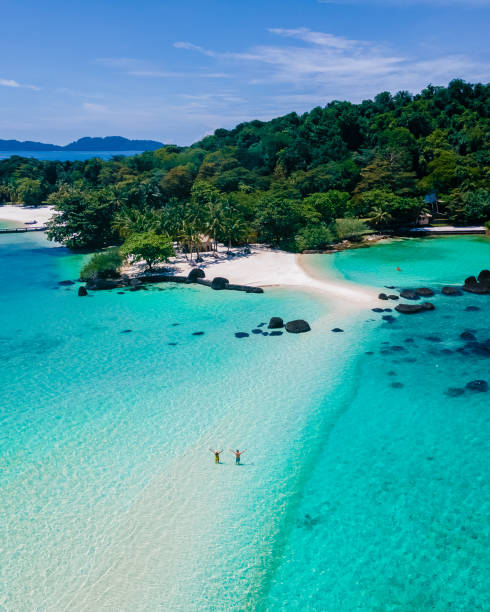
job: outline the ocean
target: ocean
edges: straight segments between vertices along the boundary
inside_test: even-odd
[[[84,161],[96,157],[105,160],[109,160],[116,156],[130,156],[140,154],[144,151],[0,151],[0,160],[7,159],[13,156],[17,156],[36,159],[46,161],[58,161],[62,162],[69,161]]]
[[[107,291],[77,298],[77,284],[66,286],[59,281],[76,280],[84,258],[46,240],[43,233],[0,236],[0,312],[2,344],[0,375],[0,484],[3,518],[0,524],[0,608],[8,610],[97,610],[483,610],[488,600],[489,533],[489,394],[465,390],[468,381],[488,378],[488,358],[465,349],[459,333],[470,329],[482,341],[490,337],[489,296],[433,297],[436,310],[411,317],[343,309],[342,303],[309,293],[271,287],[262,294],[216,292],[200,286],[163,285],[136,292]],[[312,256],[305,260],[314,273],[371,286],[413,287],[424,283],[436,289],[489,267],[490,243],[485,236],[405,240],[330,256]],[[271,316],[308,319],[313,329],[309,334],[269,336],[265,324]],[[230,448],[245,448],[242,466],[235,466]],[[216,466],[210,448],[224,448],[223,463]],[[464,389],[458,397],[447,396],[448,388]]]

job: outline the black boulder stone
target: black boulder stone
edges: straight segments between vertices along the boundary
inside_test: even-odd
[[[398,304],[395,308],[396,311],[403,314],[415,314],[423,311],[423,308],[421,304]]]
[[[473,391],[484,392],[488,391],[488,385],[487,381],[481,380],[475,380],[466,384],[466,388]]]
[[[384,308],[383,311],[386,312],[392,312],[393,309],[391,308]]]
[[[249,334],[245,332],[236,332],[235,335],[236,338],[244,338],[249,337]]]
[[[124,295],[126,294],[122,291],[118,291],[117,294],[120,295]]]
[[[444,286],[441,291],[442,294],[448,296],[458,296],[462,295],[462,293],[460,289],[456,287],[452,286]]]
[[[212,280],[211,287],[212,289],[217,290],[222,290],[226,288],[226,287],[229,283],[228,279],[221,277],[216,277]]]
[[[344,330],[340,328],[333,328],[331,331],[335,333],[343,332]]]
[[[269,334],[269,332],[262,332],[263,337],[264,336],[268,336]]]
[[[265,322],[262,322],[258,324],[257,327],[259,327],[259,328],[264,326],[265,324]]]
[[[80,286],[78,289],[78,295],[79,297],[83,297],[88,295],[87,289],[83,286]]]
[[[383,315],[382,318],[385,321],[389,323],[393,323],[396,319],[393,315]]]
[[[191,269],[187,277],[188,281],[193,282],[197,279],[200,278],[205,278],[205,273],[203,269],[199,268],[194,268],[192,269]]]
[[[414,290],[405,289],[400,292],[400,297],[411,300],[418,300],[421,298],[420,297],[415,290]]]
[[[260,335],[262,334],[262,330],[260,329],[254,329],[253,328],[252,333],[256,335]]]
[[[174,342],[169,342],[168,345],[171,346],[177,346],[178,343]]]
[[[378,299],[383,300],[387,300],[389,299],[387,294],[383,293],[381,293],[378,295]]]
[[[269,336],[279,336],[283,335],[283,332],[281,331],[271,331],[273,332],[269,332]]]
[[[294,320],[286,323],[286,331],[290,333],[304,333],[310,331],[311,329],[310,325],[304,320]]]
[[[445,394],[450,397],[458,397],[464,394],[465,390],[462,388],[451,387],[446,390]]]
[[[121,333],[131,333],[132,331],[132,329],[125,329],[124,331],[123,329]]]
[[[476,337],[475,336],[471,331],[467,330],[466,330],[460,334],[460,338],[466,341],[476,341]]]
[[[470,312],[475,312],[480,310],[481,309],[477,306],[467,306],[465,309],[465,311]]]
[[[390,289],[394,289],[397,287],[393,286],[385,286],[385,288]]]
[[[372,308],[371,310],[374,312],[378,313],[382,313],[384,310],[381,308]]]
[[[205,332],[203,331],[196,331],[198,332],[193,332],[192,335],[195,336],[200,336],[204,335]]]
[[[279,317],[271,317],[268,326],[269,329],[278,329],[283,328],[284,324],[283,319]]]
[[[388,295],[389,299],[395,301],[399,300],[399,296],[395,295]]]
[[[434,310],[435,308],[434,304],[430,302],[425,302],[421,304],[423,310],[430,311]]]

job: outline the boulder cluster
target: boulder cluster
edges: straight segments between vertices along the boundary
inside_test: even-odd
[[[84,290],[107,290],[128,287],[130,291],[137,291],[146,289],[145,284],[169,282],[185,284],[195,283],[210,287],[215,290],[227,290],[242,291],[248,293],[263,293],[263,288],[245,285],[231,284],[228,279],[221,277],[216,277],[211,280],[206,280],[204,270],[200,268],[193,268],[186,276],[163,274],[152,274],[142,275],[135,278],[124,276],[116,278],[94,278],[87,281]],[[72,281],[63,281],[59,284],[72,284]],[[79,291],[79,296],[83,296],[88,294]]]

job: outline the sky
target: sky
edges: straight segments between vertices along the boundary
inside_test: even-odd
[[[256,119],[266,120],[294,111],[302,113],[335,99],[359,102],[385,90],[418,92],[429,84],[445,85],[454,77],[473,82],[488,82],[490,70],[488,36],[490,0],[61,0],[0,0],[0,138],[66,144],[82,136],[120,135],[130,138],[146,138],[182,145],[190,144],[221,127],[230,128],[241,122]]]

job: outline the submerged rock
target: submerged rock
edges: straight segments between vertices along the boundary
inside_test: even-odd
[[[400,297],[411,300],[418,300],[421,298],[420,297],[415,290],[405,289],[400,292]]]
[[[124,331],[123,329],[121,333],[131,333],[132,331],[132,329],[125,329]]]
[[[434,291],[432,289],[424,287],[420,288],[415,289],[415,291],[419,296],[426,297],[430,297],[434,295]]]
[[[391,294],[388,296],[390,300],[396,301],[399,300],[399,296],[397,295]]]
[[[304,320],[294,320],[286,323],[285,327],[287,332],[292,333],[304,333],[310,331],[311,329],[310,325]]]
[[[457,296],[462,295],[462,294],[461,290],[457,287],[451,286],[444,286],[441,291],[442,294],[449,296]]]
[[[475,336],[471,331],[467,330],[466,330],[460,334],[460,338],[466,341],[476,341],[476,337]]]
[[[253,328],[252,333],[257,335],[262,334],[262,330],[260,329],[254,329]]]
[[[283,335],[283,332],[281,331],[271,331],[273,332],[269,332],[269,336],[279,336]]]
[[[333,328],[331,331],[335,333],[344,332],[344,330],[340,328]]]
[[[385,321],[389,323],[393,323],[396,319],[393,315],[383,315],[382,318]]]
[[[83,286],[80,286],[78,289],[78,296],[83,297],[88,295],[87,289]]]
[[[193,332],[192,335],[195,336],[200,336],[204,335],[205,332],[203,331],[196,331],[198,332]]]
[[[470,305],[465,308],[465,311],[470,312],[475,312],[480,310],[480,307]]]
[[[75,283],[74,281],[70,280],[63,280],[58,282],[58,285],[63,286],[67,286],[74,285]]]
[[[387,300],[389,299],[387,294],[383,293],[381,293],[378,295],[378,299],[383,300]]]
[[[435,309],[435,307],[433,303],[429,302],[425,302],[423,303],[422,304],[422,308],[427,311],[430,311]]]
[[[236,332],[235,335],[236,338],[244,338],[249,337],[249,334],[245,332]]]
[[[270,329],[278,329],[283,328],[284,324],[283,319],[279,317],[272,317],[269,322],[268,327]]]
[[[382,308],[373,308],[371,309],[373,312],[380,313],[381,313],[385,310]]]
[[[396,389],[402,388],[404,387],[403,383],[399,382],[392,382],[391,385],[392,388],[398,388]]]
[[[465,391],[463,388],[459,388],[451,387],[446,390],[445,394],[450,397],[457,397],[463,395]]]
[[[484,392],[488,391],[488,385],[487,381],[483,380],[475,380],[466,384],[466,388],[473,391]]]

